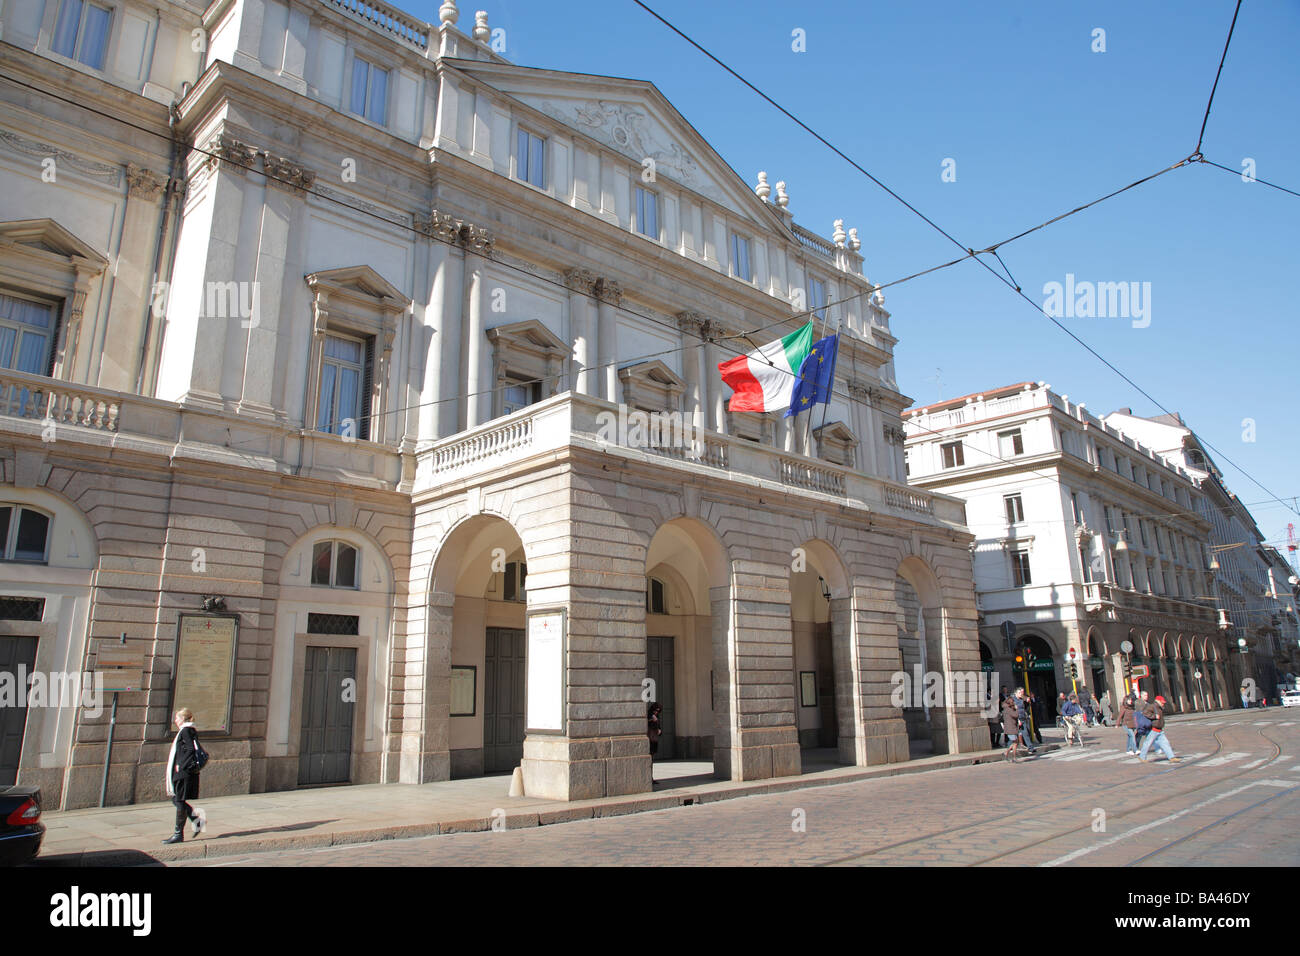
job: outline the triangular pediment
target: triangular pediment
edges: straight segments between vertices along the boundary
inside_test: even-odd
[[[488,329],[486,333],[489,339],[494,342],[502,337],[518,345],[529,346],[536,351],[567,354],[570,348],[539,320],[527,320]]]
[[[857,435],[844,423],[837,420],[814,429],[814,433],[822,440],[831,440],[847,446],[854,446],[858,444]]]
[[[709,199],[788,241],[793,237],[776,210],[756,196],[751,185],[719,155],[650,81],[570,73],[505,64],[443,59],[495,89],[627,157],[634,167],[643,168],[646,159],[652,160],[656,179],[668,180]]]
[[[108,260],[93,247],[66,229],[53,219],[46,219],[0,222],[0,242],[21,246],[36,252],[55,255],[63,258],[84,260],[98,271],[106,267]]]
[[[635,377],[673,391],[681,391],[685,389],[686,382],[663,362],[659,360],[653,360],[627,366],[619,370],[619,376],[624,380]]]
[[[358,265],[308,274],[305,278],[309,285],[314,288],[321,287],[333,292],[379,300],[392,300],[386,304],[403,306],[408,298],[396,287],[387,281],[372,268],[365,265]]]

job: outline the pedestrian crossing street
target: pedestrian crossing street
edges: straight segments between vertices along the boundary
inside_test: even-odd
[[[1212,768],[1230,767],[1240,770],[1254,769],[1268,762],[1269,757],[1258,757],[1245,763],[1238,762],[1256,756],[1248,752],[1229,752],[1210,757],[1210,752],[1177,753],[1184,760],[1183,767]],[[1101,749],[1065,750],[1046,755],[1042,759],[1055,763],[1077,762],[1086,763],[1122,762],[1140,766],[1142,762],[1138,757],[1129,755],[1123,750],[1103,748]],[[1270,768],[1279,771],[1289,770],[1300,773],[1300,762],[1290,766],[1296,758],[1283,757]],[[1148,763],[1165,762],[1162,754],[1153,749],[1148,755]]]

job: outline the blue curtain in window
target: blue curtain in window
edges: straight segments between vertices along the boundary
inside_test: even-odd
[[[87,8],[83,33],[78,60],[95,69],[103,69],[108,39],[110,15],[107,9],[92,5]]]
[[[321,382],[317,429],[324,431],[334,431],[333,417],[335,400],[335,383],[337,367],[329,364],[323,364],[321,372]]]
[[[25,332],[21,339],[14,367],[19,371],[43,376],[46,372],[46,351],[47,340],[46,336],[32,332]]]
[[[366,111],[366,98],[367,76],[370,67],[364,60],[355,59],[352,79],[351,102],[351,110],[356,114],[364,116]]]
[[[388,71],[376,68],[370,71],[370,94],[368,107],[366,115],[371,121],[381,125],[385,122],[386,108],[386,95],[388,79]]]
[[[51,47],[53,51],[65,57],[72,58],[75,53],[77,31],[80,23],[83,4],[81,0],[64,0],[56,25]]]
[[[336,433],[342,431],[345,422],[350,421],[349,433],[354,437],[358,436],[359,429],[358,422],[359,372],[349,368],[341,368],[339,378],[338,420],[334,429]]]
[[[529,136],[530,148],[529,170],[528,181],[539,187],[544,187],[544,162],[543,158],[544,140],[538,137]]]

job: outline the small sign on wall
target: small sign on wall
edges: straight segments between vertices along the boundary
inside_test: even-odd
[[[452,666],[451,671],[450,698],[450,717],[469,716],[474,716],[476,712],[476,666]]]
[[[558,610],[532,612],[528,619],[527,646],[526,732],[563,733],[565,626],[565,611]]]

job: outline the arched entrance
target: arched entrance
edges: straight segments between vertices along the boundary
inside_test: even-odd
[[[851,691],[852,679],[851,622],[848,575],[834,549],[822,540],[810,540],[793,550],[789,584],[794,668],[793,682],[796,698],[796,720],[804,761],[837,762],[852,765],[858,762],[854,741],[855,714]]]
[[[717,746],[719,727],[727,728],[732,705],[727,668],[716,663],[719,652],[725,656],[725,647],[715,640],[714,602],[718,603],[721,628],[728,627],[725,610],[729,596],[728,563],[722,546],[709,527],[694,519],[678,518],[661,525],[652,539],[647,553],[646,676],[642,697],[647,705],[658,702],[662,708],[662,733],[654,760],[705,760],[713,762],[715,776],[730,778],[729,755]]]
[[[1050,725],[1055,719],[1058,690],[1053,652],[1050,644],[1042,637],[1032,634],[1025,634],[1018,641],[1016,655],[1020,660],[1013,660],[1013,674],[1017,687],[1024,687],[1034,700],[1033,718],[1040,733],[1044,724]]]
[[[527,563],[520,537],[507,520],[493,515],[477,515],[462,522],[448,537],[438,554],[433,573],[433,591],[451,602],[451,608],[430,608],[432,635],[438,614],[450,611],[448,714],[448,745],[450,753],[450,775],[454,778],[511,772],[521,763],[525,733],[527,577]]]
[[[1111,696],[1113,706],[1116,702],[1109,684],[1106,663],[1106,655],[1104,646],[1099,638],[1095,629],[1090,629],[1087,645],[1088,649],[1088,658],[1086,663],[1091,677],[1090,688],[1100,701],[1107,695]]]
[[[899,670],[894,686],[894,704],[901,703],[901,713],[907,728],[910,757],[950,753],[954,732],[953,711],[945,697],[951,687],[946,660],[943,612],[937,580],[932,571],[921,559],[911,555],[900,563],[895,579],[895,591]]]

